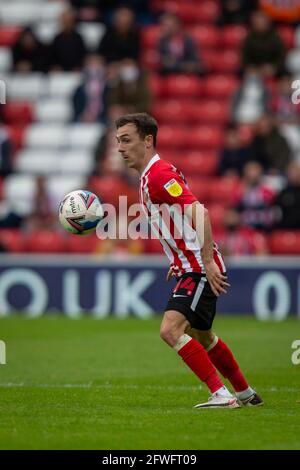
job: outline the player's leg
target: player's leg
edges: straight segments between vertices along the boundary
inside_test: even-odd
[[[239,400],[245,405],[250,406],[258,406],[263,404],[263,400],[259,396],[249,385],[242,372],[230,348],[219,338],[215,335],[211,329],[209,330],[203,331],[187,327],[186,332],[191,336],[201,343],[206,350],[211,361],[219,372],[227,379],[229,380],[233,387]]]
[[[236,400],[229,392],[222,382],[205,349],[199,342],[184,332],[190,326],[187,319],[181,312],[174,310],[169,310],[165,312],[161,325],[160,334],[162,339],[170,346],[174,348],[188,366],[197,376],[200,380],[206,383],[212,394],[212,398],[206,403],[197,406],[199,407],[229,407],[233,408],[238,407]]]

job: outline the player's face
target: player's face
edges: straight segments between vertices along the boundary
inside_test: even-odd
[[[130,123],[123,126],[118,129],[116,137],[118,144],[118,149],[129,168],[133,168],[139,170],[142,166],[145,155],[146,147],[145,142],[138,133],[135,125]]]

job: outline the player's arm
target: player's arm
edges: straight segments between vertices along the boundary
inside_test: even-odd
[[[226,288],[230,286],[227,282],[227,277],[221,273],[217,264],[215,263],[213,255],[213,242],[211,224],[208,210],[201,204],[197,200],[188,206],[187,211],[187,215],[191,218],[193,226],[196,232],[201,249],[201,256],[205,267],[207,279],[214,293],[218,296],[222,293],[226,293]]]

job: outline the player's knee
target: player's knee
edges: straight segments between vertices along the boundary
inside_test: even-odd
[[[207,333],[202,331],[198,338],[197,338],[200,343],[205,349],[209,348],[212,343],[214,342],[215,336],[213,332],[207,332]]]
[[[172,335],[171,330],[168,326],[164,325],[162,325],[160,329],[160,335],[161,339],[167,343],[167,344],[172,345],[170,344],[172,341]]]
[[[162,325],[160,331],[160,336],[162,340],[166,342],[169,346],[173,347],[177,344],[179,337],[184,333],[176,328],[175,328],[168,325]]]
[[[207,338],[203,339],[201,343],[202,345],[205,349],[209,348],[209,347],[213,341],[211,339]]]

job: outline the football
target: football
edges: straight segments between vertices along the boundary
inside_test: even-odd
[[[64,197],[59,206],[59,219],[62,226],[69,232],[79,235],[85,235],[91,233],[96,230],[97,225],[102,218],[104,214],[102,206],[98,197],[90,191],[84,190],[77,190],[71,192]]]

